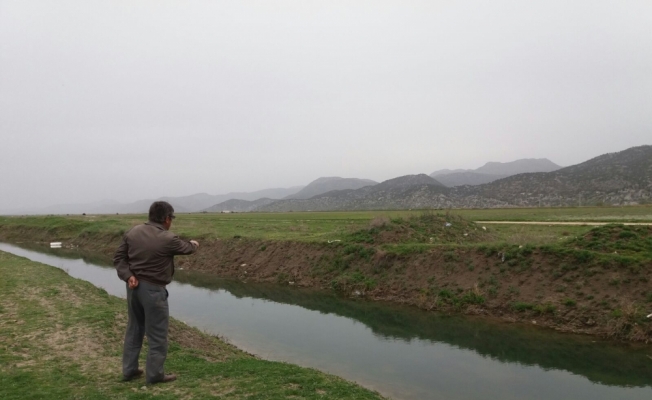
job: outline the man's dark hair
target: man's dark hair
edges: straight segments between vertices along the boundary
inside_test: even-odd
[[[162,224],[168,216],[173,217],[174,215],[174,209],[170,203],[163,201],[157,201],[152,203],[149,210],[149,221]]]

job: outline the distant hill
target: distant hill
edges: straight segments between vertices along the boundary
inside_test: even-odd
[[[236,212],[247,212],[252,211],[262,206],[275,202],[276,200],[268,198],[262,198],[257,200],[251,201],[236,199],[232,199],[212,206],[202,211],[211,212],[221,212],[225,211]]]
[[[395,209],[431,207],[428,199],[441,194],[446,193],[450,190],[436,180],[424,174],[404,176],[388,180],[373,186],[368,186],[355,190],[338,190],[329,192],[307,199],[284,199],[258,208],[257,211],[310,211],[345,210]]]
[[[443,169],[434,172],[429,175],[430,176],[434,178],[436,178],[442,175],[446,175],[454,173],[467,172],[472,171],[473,170],[465,169],[453,169],[455,170],[447,169]]]
[[[479,185],[487,183],[510,176],[522,173],[535,172],[549,172],[557,170],[562,167],[547,159],[542,159],[520,159],[515,161],[503,163],[499,162],[488,162],[484,165],[474,170],[465,170],[461,169],[451,170],[447,169],[435,171],[429,175],[435,178],[445,185],[449,187],[465,185]]]
[[[560,169],[562,167],[545,158],[540,159],[521,159],[510,162],[503,163],[499,162],[488,162],[483,166],[475,170],[475,172],[487,174],[500,175],[506,175],[508,176],[522,173],[539,172],[551,172]]]
[[[281,200],[259,207],[259,211],[307,211],[442,208],[482,208],[503,207],[568,206],[605,204],[620,205],[646,203],[652,202],[652,146],[640,146],[615,153],[605,154],[580,164],[548,172],[521,173],[480,185],[447,187],[437,180],[424,174],[400,177],[355,190],[342,190],[328,192],[309,199],[289,199]],[[443,174],[437,178],[445,179]],[[498,168],[492,171],[502,171]]]
[[[608,204],[632,204],[652,201],[652,146],[647,145],[632,148],[616,153],[610,153],[596,157],[583,163],[546,173],[530,173],[516,175],[474,188],[460,189],[459,194],[463,196],[472,195],[504,201],[516,206],[537,206]]]
[[[178,206],[191,212],[196,212],[228,200],[234,199],[252,201],[264,198],[280,199],[286,196],[297,192],[303,187],[293,187],[291,188],[280,188],[266,189],[253,192],[233,192],[221,195],[216,195],[200,194],[182,197],[165,197],[158,199],[170,202],[176,208]],[[147,201],[147,211],[151,201]]]
[[[413,186],[418,185],[423,185],[444,186],[441,182],[427,175],[423,174],[416,175],[408,175],[395,178],[384,181],[376,186],[378,187],[369,190],[372,192],[379,192],[385,190],[394,190]]]
[[[372,180],[352,178],[330,177],[322,177],[313,181],[296,193],[286,197],[286,199],[306,199],[325,193],[335,190],[358,189],[363,187],[377,184],[378,182]]]
[[[146,200],[142,200],[121,206],[119,213],[147,213],[152,202],[156,200],[168,201],[174,207],[177,212],[196,212],[231,199],[236,199],[253,201],[262,198],[274,198],[279,199],[297,192],[303,188],[299,187],[266,189],[253,192],[233,192],[221,195],[211,195],[203,193],[188,196],[176,197],[162,197],[154,200],[150,199]]]
[[[300,191],[304,186],[297,186],[289,188],[278,188],[266,189],[253,192],[233,192],[221,195],[212,195],[205,193],[201,193],[187,196],[173,197],[166,196],[155,199],[145,199],[130,203],[123,204],[113,200],[107,200],[95,203],[54,205],[44,208],[19,210],[13,211],[7,214],[80,214],[84,213],[91,214],[140,214],[147,213],[152,202],[157,201],[168,201],[178,213],[191,212],[196,212],[231,199],[238,199],[251,201],[263,198],[280,199]]]

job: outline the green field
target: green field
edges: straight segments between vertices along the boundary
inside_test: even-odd
[[[126,319],[125,300],[116,298],[87,282],[70,277],[62,270],[0,252],[0,272],[3,278],[0,282],[0,398],[5,399],[150,399],[210,398],[249,399],[381,399],[381,396],[335,376],[285,363],[260,360],[176,320],[171,320],[169,352],[165,370],[179,375],[178,381],[162,385],[146,386],[143,378],[121,383],[121,351]],[[143,366],[146,350],[140,354]]]
[[[490,220],[494,221],[607,222],[652,222],[652,206],[632,206],[624,207],[540,208],[516,209],[440,210],[337,212],[255,213],[209,214],[196,213],[188,214],[179,214],[173,225],[172,230],[184,237],[211,240],[238,237],[266,240],[282,240],[318,242],[332,240],[340,240],[361,229],[368,228],[373,221],[403,218],[430,213],[459,216],[472,221]],[[120,235],[132,226],[147,220],[146,215],[73,215],[69,216],[38,216],[0,217],[0,229],[18,229],[24,234],[33,228],[35,240],[69,240],[85,234],[99,234],[111,237]],[[582,235],[591,228],[586,226],[549,226],[487,225],[487,229],[494,233],[487,241],[512,244],[535,243],[541,244],[553,243],[565,237]]]
[[[585,222],[612,222],[616,223],[631,222],[652,222],[652,205],[644,205],[642,206],[628,206],[618,207],[614,206],[602,207],[576,207],[554,208],[521,208],[454,210],[450,211],[471,220],[514,221]]]

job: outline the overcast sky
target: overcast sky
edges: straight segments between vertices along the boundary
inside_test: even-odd
[[[205,192],[212,194],[303,185],[321,176],[368,178],[380,181],[406,174],[427,173],[444,168],[476,168],[488,161],[510,161],[520,158],[547,158],[566,167],[604,153],[652,143],[652,1],[494,1],[174,1],[0,1],[0,209],[113,199],[124,202],[167,195],[176,196]]]

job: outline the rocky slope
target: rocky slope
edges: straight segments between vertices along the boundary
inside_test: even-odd
[[[652,202],[652,146],[647,145],[603,155],[577,165],[549,172],[519,174],[479,186],[461,186],[449,188],[438,181],[424,174],[395,178],[376,185],[355,190],[333,191],[308,199],[283,200],[259,207],[257,211],[308,211],[443,208],[483,208],[506,207],[563,206],[598,205],[628,205]]]
[[[514,206],[565,206],[607,204],[634,204],[652,201],[652,145],[631,148],[620,152],[607,154],[594,158],[583,163],[547,173],[534,173],[517,175],[471,189],[460,189],[455,194],[461,198],[468,195],[479,196],[486,199],[493,199],[506,202]]]

